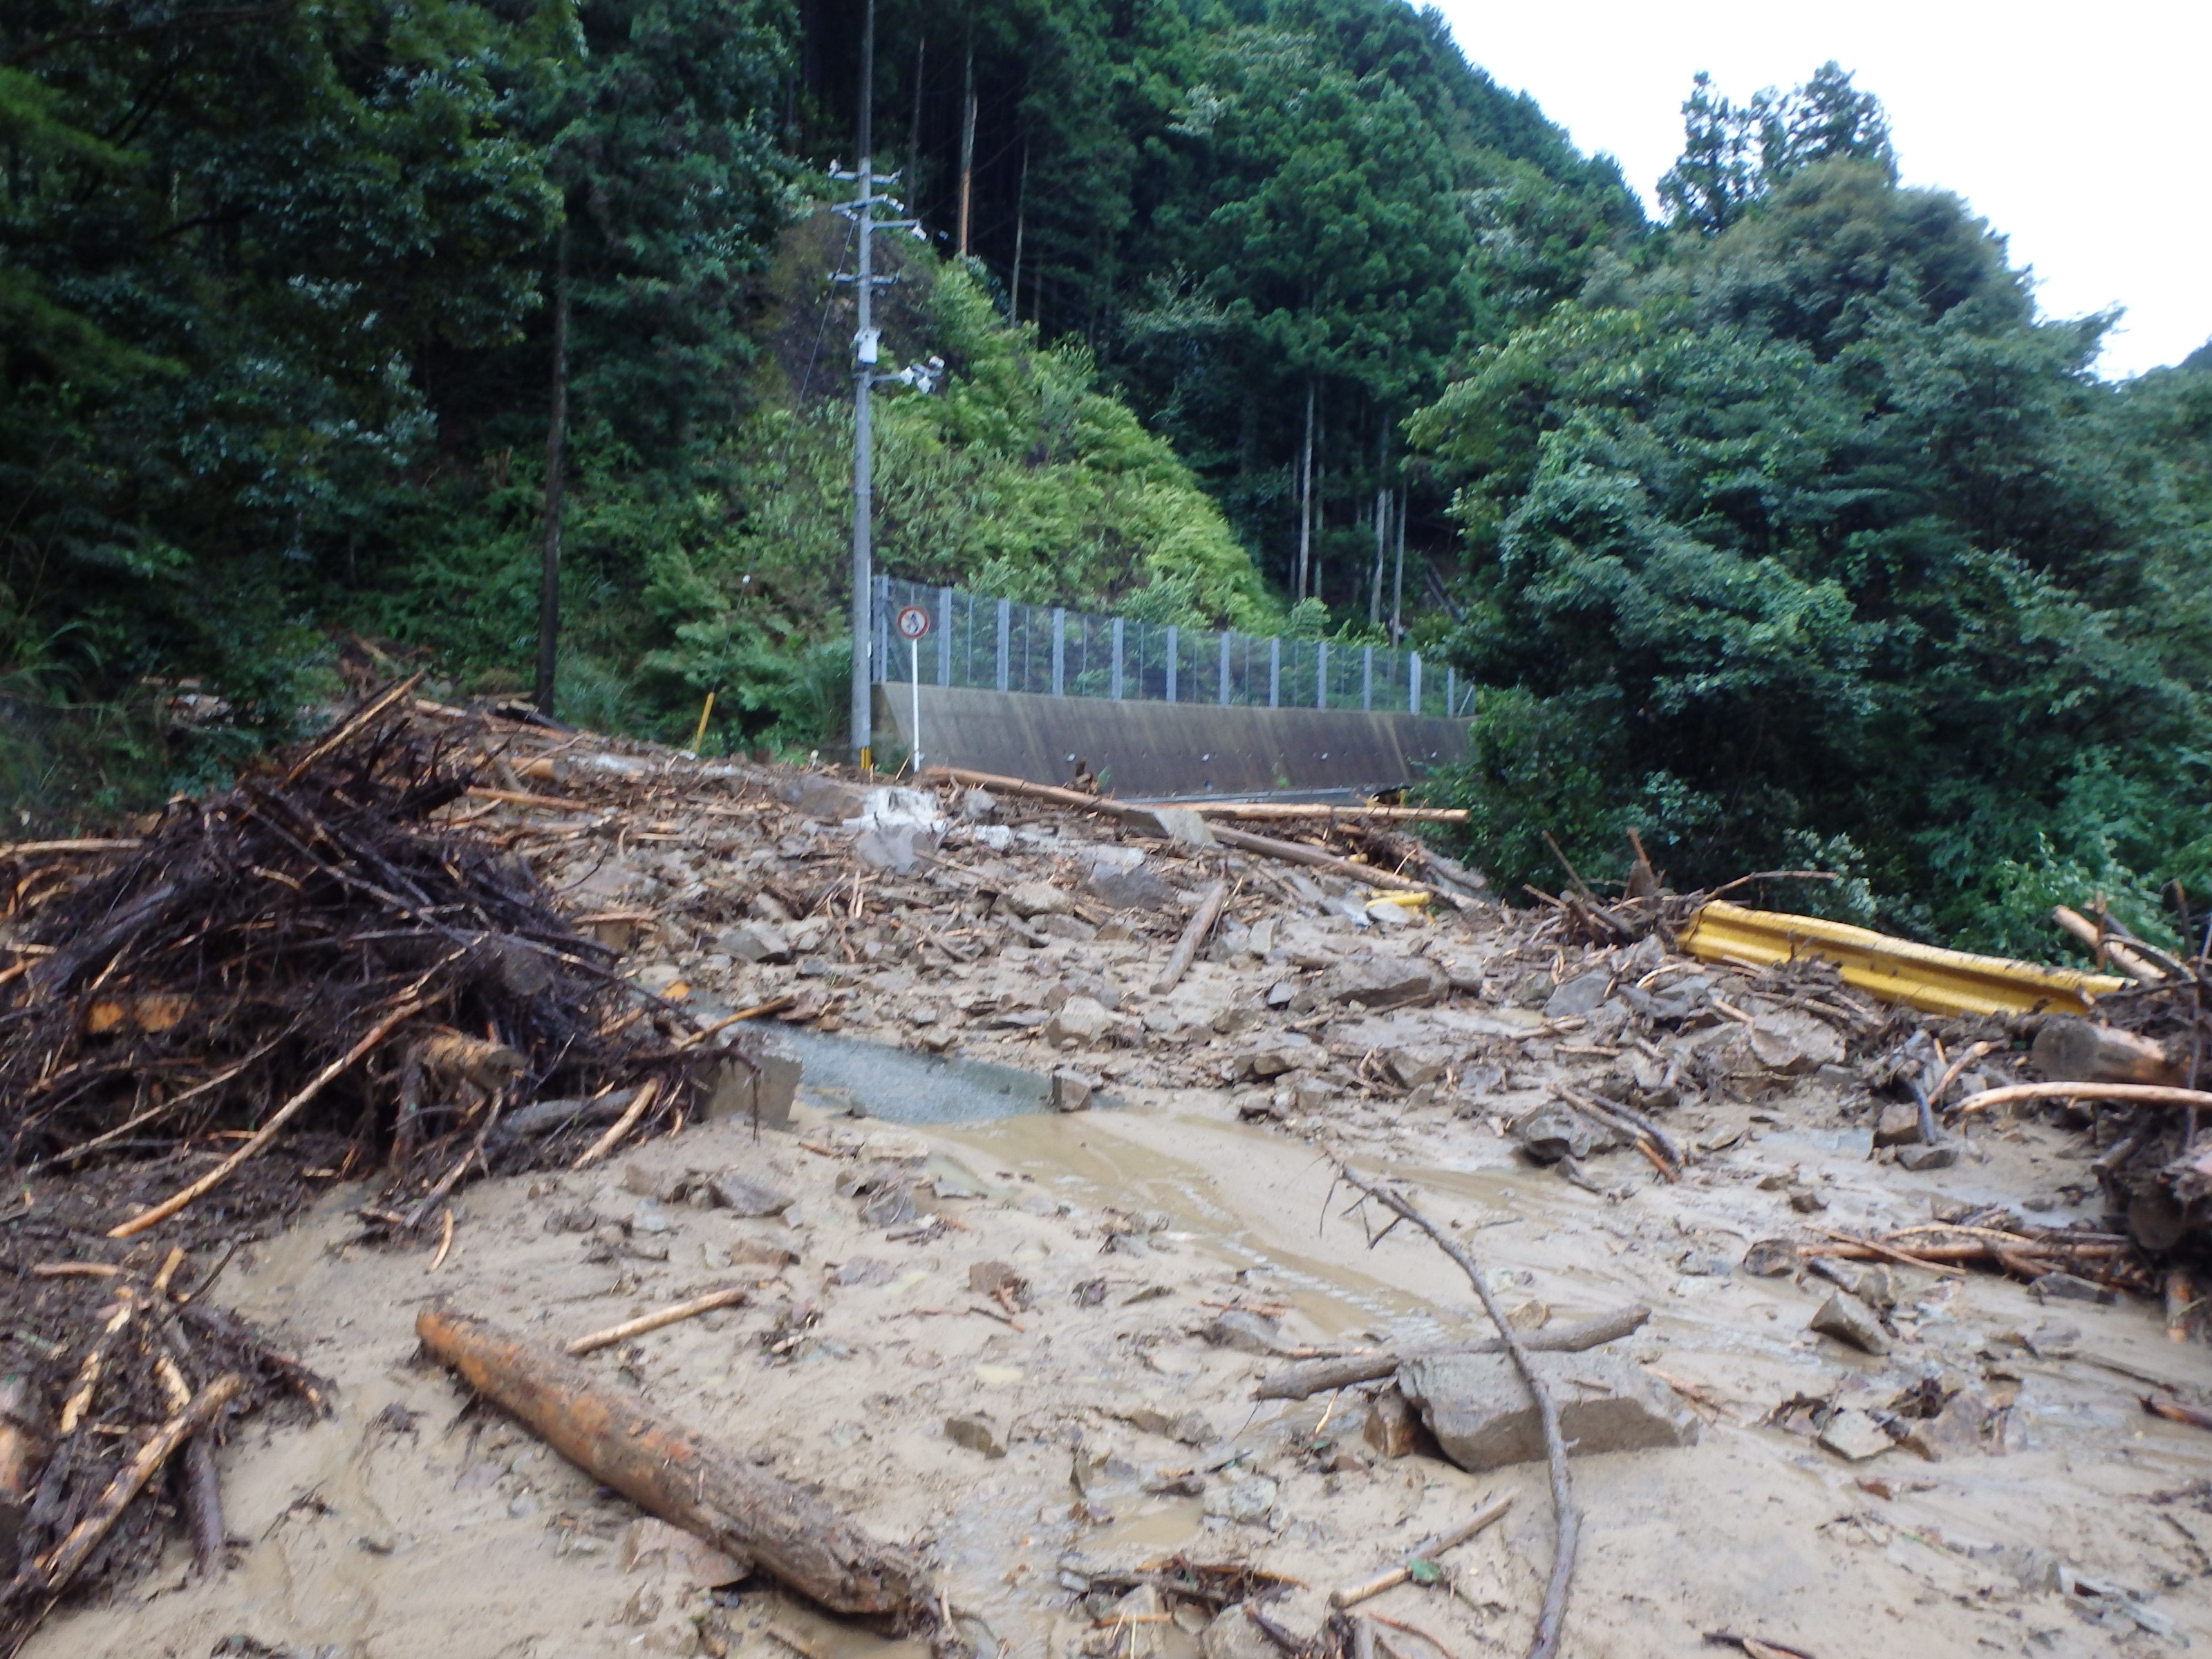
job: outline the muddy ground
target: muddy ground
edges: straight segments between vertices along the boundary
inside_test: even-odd
[[[417,1357],[413,1317],[433,1297],[556,1344],[735,1279],[755,1285],[750,1301],[604,1351],[586,1363],[932,1559],[978,1647],[1020,1655],[1197,1655],[1196,1620],[1116,1622],[1110,1572],[1167,1556],[1254,1565],[1299,1583],[1272,1611],[1296,1635],[1319,1626],[1328,1590],[1389,1568],[1493,1492],[1516,1495],[1504,1522],[1369,1606],[1399,1659],[1522,1651],[1551,1560],[1540,1464],[1468,1474],[1425,1442],[1391,1457],[1365,1433],[1369,1391],[1260,1403],[1251,1382],[1281,1360],[1251,1348],[1482,1335],[1487,1328],[1459,1270],[1406,1227],[1374,1244],[1330,1179],[1334,1158],[1397,1176],[1464,1237],[1530,1328],[1643,1301],[1655,1316],[1620,1346],[1703,1419],[1695,1445],[1577,1458],[1585,1528],[1565,1650],[1583,1659],[1689,1654],[1724,1630],[1830,1658],[2168,1651],[2212,1638],[2212,1435],[2141,1410],[2149,1386],[2203,1401],[2212,1367],[2142,1300],[2045,1299],[1995,1273],[1889,1267],[1893,1349],[1877,1358],[1807,1328],[1833,1283],[1744,1259],[1759,1240],[1891,1231],[1955,1205],[2028,1206],[2042,1226],[2095,1218],[2083,1134],[2036,1115],[1952,1134],[1959,1161],[1916,1173],[1872,1146],[1875,1108],[1855,1067],[1881,1033],[1708,974],[1711,1009],[1660,1018],[1560,992],[1584,975],[1663,989],[1694,966],[1545,940],[1487,904],[1404,921],[1351,888],[1066,821],[939,825],[904,871],[854,853],[869,825],[806,816],[756,781],[724,782],[714,801],[587,824],[514,805],[492,820],[586,911],[627,935],[638,982],[707,1015],[785,994],[821,1040],[1084,1072],[1108,1098],[1091,1110],[900,1125],[915,1100],[892,1066],[875,1086],[805,1087],[787,1129],[724,1117],[617,1153],[600,1170],[489,1181],[463,1190],[446,1259],[362,1243],[363,1187],[336,1186],[286,1235],[246,1249],[214,1292],[338,1384],[335,1414],[313,1426],[248,1426],[221,1454],[234,1570],[199,1582],[180,1543],[152,1574],[54,1617],[24,1651],[40,1659],[211,1654],[544,1659],[706,1651],[833,1659],[908,1649],[720,1571]],[[1677,1183],[1626,1146],[1543,1168],[1510,1131],[1559,1082],[1644,1103],[1691,1157]],[[1814,1438],[1813,1401],[1884,1415],[1904,1396],[1966,1389],[1987,1405],[1978,1434],[1933,1461],[1899,1443],[1854,1461]],[[1229,928],[1181,986],[1147,990],[1205,879],[1235,882]],[[727,1171],[769,1190],[774,1214],[741,1216],[706,1179]],[[1000,902],[1026,879],[1065,895]]]
[[[1249,1561],[1304,1582],[1281,1619],[1310,1631],[1327,1589],[1381,1571],[1494,1490],[1519,1494],[1507,1521],[1451,1558],[1449,1585],[1401,1587],[1370,1605],[1465,1653],[1520,1651],[1539,1595],[1551,1537],[1538,1465],[1471,1476],[1428,1452],[1384,1459],[1361,1439],[1357,1401],[1251,1402],[1249,1379],[1273,1362],[1197,1336],[1224,1304],[1282,1310],[1286,1340],[1480,1329],[1468,1288],[1431,1246],[1396,1233],[1370,1252],[1357,1218],[1322,1218],[1329,1177],[1314,1147],[1237,1121],[1220,1098],[1194,1092],[1077,1116],[1034,1115],[917,1134],[801,1107],[792,1134],[713,1124],[639,1151],[603,1177],[514,1178],[469,1192],[447,1262],[360,1249],[343,1191],[229,1280],[230,1305],[290,1337],[342,1390],[331,1420],[241,1440],[222,1461],[237,1570],[216,1584],[192,1583],[183,1553],[115,1604],[56,1620],[27,1651],[46,1657],[237,1652],[545,1658],[696,1650],[702,1635],[735,1651],[859,1655],[886,1645],[753,1587],[707,1597],[664,1558],[623,1565],[635,1515],[414,1357],[413,1314],[434,1296],[561,1340],[727,1279],[731,1259],[794,1252],[782,1269],[761,1262],[754,1304],[648,1335],[594,1362],[675,1415],[811,1485],[884,1535],[921,1543],[943,1566],[954,1603],[1018,1654],[1074,1651],[1092,1622],[1070,1589],[1089,1571],[1165,1555]],[[1805,1330],[1828,1285],[1729,1272],[1745,1244],[1785,1224],[1762,1174],[1795,1170],[1850,1222],[1917,1218],[1938,1191],[1979,1197],[2033,1177],[2051,1132],[2026,1127],[1942,1177],[1901,1177],[1832,1135],[1768,1128],[1671,1188],[1617,1162],[1631,1197],[1593,1197],[1455,1122],[1405,1133],[1377,1163],[1413,1179],[1520,1297],[1567,1318],[1643,1297],[1657,1313],[1630,1349],[1712,1402],[1697,1446],[1578,1459],[1576,1487],[1588,1518],[1570,1650],[1617,1658],[1690,1653],[1712,1629],[1766,1635],[1829,1659],[1979,1651],[2085,1655],[2212,1639],[2212,1438],[2139,1411],[2136,1375],[2201,1382],[2202,1349],[2176,1347],[2141,1306],[2043,1305],[2003,1279],[1916,1275],[1886,1363]],[[1956,1367],[2012,1399],[1990,1451],[1929,1463],[1902,1447],[1855,1464],[1760,1418],[1794,1395],[1895,1394],[1929,1365]],[[866,1228],[836,1183],[878,1155],[927,1157],[929,1224]],[[672,1176],[728,1165],[783,1183],[799,1200],[793,1225],[653,1200]],[[2140,1594],[2161,1636],[2106,1602],[2056,1589],[2061,1570]],[[1028,1306],[1014,1316],[969,1287],[980,1262],[1005,1262],[1027,1281]],[[1003,1459],[947,1437],[948,1419],[976,1414],[1005,1438]],[[572,1231],[579,1205],[632,1226],[618,1250]],[[1196,1650],[1170,1626],[1158,1652]]]

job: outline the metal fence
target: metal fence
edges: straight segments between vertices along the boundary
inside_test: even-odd
[[[876,579],[872,661],[876,680],[905,684],[911,676],[936,685],[1045,695],[1243,706],[1375,710],[1447,717],[1463,715],[1473,702],[1473,688],[1462,685],[1450,668],[1425,675],[1419,653],[1386,647],[1199,630],[1042,606],[881,577]],[[908,607],[926,613],[930,629],[916,644],[900,636],[896,620]]]

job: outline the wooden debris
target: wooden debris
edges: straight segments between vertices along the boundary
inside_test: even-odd
[[[1410,1358],[1447,1353],[1494,1353],[1506,1351],[1503,1337],[1494,1337],[1462,1345],[1437,1348],[1384,1349],[1301,1361],[1260,1377],[1253,1392],[1255,1399],[1302,1400],[1319,1393],[1387,1377]],[[1650,1318],[1650,1308],[1633,1304],[1588,1320],[1522,1334],[1521,1345],[1529,1352],[1583,1352],[1632,1334]]]
[[[1152,995],[1164,996],[1177,984],[1188,970],[1196,953],[1218,921],[1228,898],[1227,882],[1216,880],[1206,890],[1161,973],[1152,987]]]
[[[578,1358],[613,1344],[691,1318],[715,1309],[743,1304],[750,1294],[748,1287],[725,1287],[657,1310],[574,1340],[565,1346],[565,1353]]]
[[[610,1389],[571,1359],[507,1335],[477,1319],[434,1305],[418,1314],[416,1331],[430,1355],[458,1373],[473,1389],[520,1419],[585,1473],[741,1563],[757,1565],[789,1588],[841,1614],[888,1616],[912,1626],[929,1623],[934,1598],[920,1561],[869,1536],[803,1490],[690,1433],[632,1395]]]
[[[1328,1600],[1331,1607],[1345,1609],[1412,1579],[1415,1575],[1414,1563],[1432,1564],[1436,1557],[1470,1540],[1504,1515],[1514,1499],[1510,1492],[1486,1500],[1461,1525],[1415,1547],[1407,1564],[1357,1584],[1334,1590]]]

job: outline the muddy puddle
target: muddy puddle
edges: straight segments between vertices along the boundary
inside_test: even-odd
[[[1058,1659],[1096,1646],[1086,1574],[1170,1555],[1253,1562],[1301,1581],[1278,1615],[1299,1632],[1318,1625],[1327,1590],[1384,1569],[1494,1491],[1516,1494],[1508,1519],[1454,1555],[1442,1583],[1401,1586],[1372,1604],[1457,1659],[1522,1650],[1549,1562],[1550,1522],[1539,1468],[1468,1474],[1428,1450],[1392,1460],[1367,1446],[1358,1395],[1255,1403],[1251,1380],[1279,1361],[1200,1334],[1231,1307],[1278,1316],[1284,1344],[1478,1334],[1481,1316],[1458,1270],[1405,1228],[1376,1240],[1331,1182],[1331,1152],[1399,1174],[1460,1234],[1531,1323],[1645,1302],[1653,1319],[1621,1348],[1693,1395],[1705,1423],[1694,1447],[1577,1459],[1585,1535],[1568,1646],[1581,1659],[1689,1655],[1723,1628],[1846,1659],[1994,1652],[2030,1656],[2162,1652],[2212,1640],[2212,1436],[2141,1413],[2142,1381],[2205,1382],[2203,1349],[2172,1345],[2144,1307],[2042,1303],[1996,1277],[1900,1273],[1897,1350],[1875,1358],[1808,1332],[1827,1285],[1741,1272],[1744,1249],[1790,1224],[1772,1174],[1818,1188],[1838,1228],[1921,1218],[1943,1188],[2019,1187],[2039,1152],[2033,1132],[1989,1142],[1942,1178],[1872,1164],[1852,1137],[1759,1122],[1670,1187],[1631,1157],[1595,1162],[1599,1194],[1524,1164],[1479,1124],[1443,1115],[1318,1144],[1239,1121],[1219,1094],[1141,1093],[1120,1109],[1060,1116],[979,1089],[974,1074],[865,1055],[817,1063],[788,1135],[709,1123],[584,1174],[490,1182],[465,1193],[449,1260],[364,1249],[343,1192],[229,1273],[222,1293],[339,1384],[334,1417],[308,1428],[255,1427],[222,1452],[235,1569],[216,1583],[192,1583],[182,1553],[107,1604],[58,1616],[26,1650],[36,1659],[287,1653],[343,1659],[538,1659],[716,1651],[817,1659],[887,1659],[920,1650],[817,1615],[754,1582],[717,1587],[640,1547],[636,1515],[415,1357],[414,1311],[434,1296],[552,1344],[741,1276],[757,1281],[751,1300],[601,1354],[604,1374],[930,1556],[983,1650]],[[1882,1398],[1942,1369],[2005,1398],[2002,1429],[1984,1452],[1928,1462],[1900,1447],[1853,1463],[1765,1419],[1796,1395]],[[757,1220],[651,1196],[681,1172],[733,1167],[781,1186],[793,1208]],[[885,1157],[916,1171],[919,1214],[869,1227],[836,1184],[865,1160]],[[971,1267],[1006,1262],[1025,1283],[1012,1310],[969,1291]],[[580,1206],[626,1231],[620,1249],[552,1222]],[[1158,1626],[1154,1659],[1192,1659],[1194,1637]],[[981,1419],[994,1451],[947,1436],[953,1418]]]

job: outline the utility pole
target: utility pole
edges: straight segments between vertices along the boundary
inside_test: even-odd
[[[854,763],[865,770],[872,765],[872,467],[871,403],[879,336],[872,323],[874,202],[872,110],[875,29],[875,0],[866,0],[858,112],[858,158],[854,209],[857,228],[854,504],[851,554],[851,627],[852,656],[850,737]]]
[[[874,271],[874,234],[890,229],[922,234],[916,219],[878,220],[873,210],[879,202],[902,211],[902,204],[877,193],[876,185],[896,183],[898,174],[878,175],[873,171],[872,106],[875,30],[875,0],[866,0],[862,42],[858,129],[859,163],[850,174],[833,167],[830,177],[855,182],[854,199],[835,210],[854,220],[858,252],[855,276],[833,275],[833,282],[852,282],[855,286],[854,518],[851,546],[851,616],[852,660],[849,718],[850,747],[854,763],[866,770],[872,765],[872,392],[877,383],[897,383],[927,393],[934,389],[945,367],[939,357],[889,375],[878,375],[880,331],[872,323],[872,298],[877,288],[897,281],[896,274],[878,276]]]

